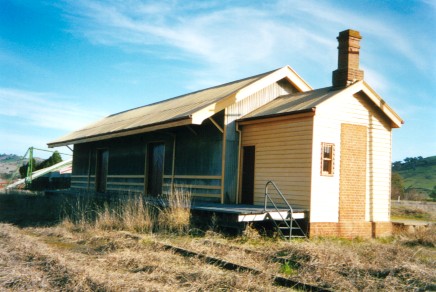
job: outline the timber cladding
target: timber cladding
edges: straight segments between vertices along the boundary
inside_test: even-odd
[[[341,124],[341,131],[340,178],[339,201],[339,222],[350,221],[365,221],[366,199],[366,183],[367,151],[367,127],[358,125],[348,124]]]
[[[308,208],[310,204],[311,172],[312,138],[313,117],[283,120],[281,119],[267,121],[269,122],[243,125],[242,132],[242,146],[254,146],[255,152],[254,181],[254,204],[262,205],[264,198],[264,190],[266,182],[270,180],[275,182],[291,205],[296,205]]]

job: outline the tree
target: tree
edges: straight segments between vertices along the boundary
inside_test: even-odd
[[[37,170],[49,167],[58,163],[62,161],[63,161],[61,156],[60,156],[59,152],[55,151],[52,155],[52,156],[40,163],[35,169],[36,170]]]
[[[434,201],[436,201],[436,184],[433,188],[432,192],[430,194],[430,198]]]
[[[402,162],[400,161],[396,161],[392,163],[392,166],[393,170],[399,171],[400,169],[401,171],[402,166]]]
[[[392,171],[391,182],[391,199],[397,199],[403,197],[404,193],[404,183],[403,179],[399,173],[393,172]]]

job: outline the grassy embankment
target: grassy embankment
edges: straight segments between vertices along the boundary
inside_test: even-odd
[[[403,177],[404,181],[404,185],[406,189],[415,187],[425,189],[431,191],[436,184],[436,155],[431,157],[424,158],[425,164],[419,165],[405,169],[396,171]]]
[[[398,161],[393,163],[392,172],[401,175],[403,186],[405,192],[402,198],[414,200],[436,200],[434,193],[436,190],[436,156],[433,156],[424,158],[420,157],[412,158],[407,158],[402,162]]]

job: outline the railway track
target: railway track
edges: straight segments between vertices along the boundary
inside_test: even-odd
[[[252,273],[256,275],[265,274],[265,272],[255,268],[249,267],[235,263],[230,262],[226,260],[215,257],[208,256],[194,251],[179,247],[164,243],[155,242],[155,244],[162,249],[170,251],[185,257],[195,257],[203,261],[208,264],[214,265],[227,270],[241,272],[248,272]],[[334,291],[330,289],[325,287],[320,287],[313,285],[297,281],[287,278],[281,276],[273,275],[269,275],[275,285],[307,291]],[[275,257],[271,260],[282,263],[285,263],[290,260],[278,257]],[[249,253],[255,253],[262,254],[252,250],[240,249]],[[226,248],[230,246],[225,245]]]

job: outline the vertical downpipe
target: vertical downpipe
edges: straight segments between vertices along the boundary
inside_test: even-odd
[[[228,121],[227,114],[227,107],[224,111],[224,118],[223,133],[223,137],[222,156],[222,165],[221,184],[221,201],[220,199],[221,204],[224,204],[224,199],[225,193],[224,195],[225,185],[225,177],[226,157],[226,147],[227,129],[227,125]]]
[[[239,141],[238,142],[238,156],[237,169],[237,173],[236,190],[235,203],[238,204],[240,203],[240,184],[241,176],[240,178],[241,172],[241,158],[242,138],[242,134],[238,123],[236,123],[236,130],[238,134]]]

